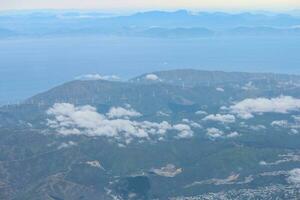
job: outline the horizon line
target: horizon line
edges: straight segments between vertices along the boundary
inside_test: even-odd
[[[171,12],[186,11],[192,13],[199,13],[203,12],[214,13],[233,13],[231,14],[238,13],[268,13],[273,14],[288,13],[290,14],[294,12],[299,12],[299,16],[300,14],[300,9],[277,10],[255,9],[234,9],[236,10],[228,9],[195,9],[183,8],[167,9],[163,8],[153,9],[137,9],[129,10],[131,9],[121,10],[97,9],[93,9],[85,8],[83,9],[77,8],[34,8],[32,9],[0,9],[0,13],[24,12],[97,12],[101,13],[100,12],[108,14],[134,13],[138,13],[153,12],[157,11],[160,12],[168,12],[173,13]]]

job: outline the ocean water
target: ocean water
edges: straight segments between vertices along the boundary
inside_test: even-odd
[[[0,40],[0,104],[15,103],[23,100],[33,95],[51,88],[67,81],[73,80],[76,76],[93,73],[98,73],[104,75],[117,75],[124,79],[127,79],[143,73],[160,70],[187,68],[210,70],[284,73],[295,74],[300,74],[300,38],[217,38],[195,39],[162,39],[140,38],[96,37],[76,37],[66,38],[62,37],[56,38],[32,38],[4,39]]]

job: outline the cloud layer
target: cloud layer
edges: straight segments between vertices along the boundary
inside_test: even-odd
[[[134,121],[129,119],[129,117],[138,116],[142,115],[132,109],[128,110],[124,108],[113,108],[105,115],[98,113],[96,108],[88,105],[84,106],[79,106],[77,107],[72,104],[66,103],[57,103],[47,110],[47,114],[51,117],[47,121],[48,126],[53,129],[58,133],[64,135],[75,135],[98,136],[102,136],[112,138],[123,141],[128,144],[134,139],[144,140],[155,139],[163,139],[169,131],[174,133],[174,137],[179,138],[188,138],[193,136],[193,132],[190,126],[186,124],[178,124],[172,125],[165,121],[159,123],[146,121]],[[127,116],[128,118],[116,118],[119,117],[123,117]]]
[[[110,118],[123,118],[138,117],[142,116],[141,113],[138,112],[132,109],[127,109],[120,107],[112,107],[106,115]]]
[[[291,111],[299,111],[300,109],[300,99],[297,99],[290,96],[279,96],[281,97],[271,98],[270,99],[266,98],[246,99],[231,106],[230,107],[231,112],[238,115],[240,117],[246,119],[253,118],[254,114],[263,113],[287,113]]]
[[[235,132],[225,133],[221,130],[220,130],[217,128],[211,127],[213,128],[207,128],[206,131],[207,136],[213,139],[218,138],[231,138],[239,136],[239,133]]]
[[[219,114],[214,115],[212,114],[210,115],[209,115],[202,119],[205,121],[215,121],[225,123],[234,123],[236,119],[234,115],[228,114],[223,115]]]
[[[300,168],[295,168],[297,169],[294,169],[290,171],[289,172],[289,177],[287,179],[288,182],[292,184],[300,185]]]

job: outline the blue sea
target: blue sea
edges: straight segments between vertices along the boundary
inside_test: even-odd
[[[73,80],[76,77],[85,74],[98,73],[104,75],[117,75],[124,79],[130,78],[143,73],[160,70],[191,68],[196,69],[211,70],[234,71],[261,72],[270,72],[296,74],[300,74],[300,38],[217,38],[195,39],[162,39],[140,38],[100,37],[72,37],[66,38],[62,37],[34,38],[0,39],[0,104],[15,103],[23,100],[31,96],[49,89],[62,83]]]

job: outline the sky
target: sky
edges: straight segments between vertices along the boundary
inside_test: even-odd
[[[91,9],[100,10],[115,11],[138,10],[165,9],[195,9],[218,10],[269,10],[273,11],[280,10],[289,10],[300,9],[300,0],[0,0],[0,10],[46,9]]]

